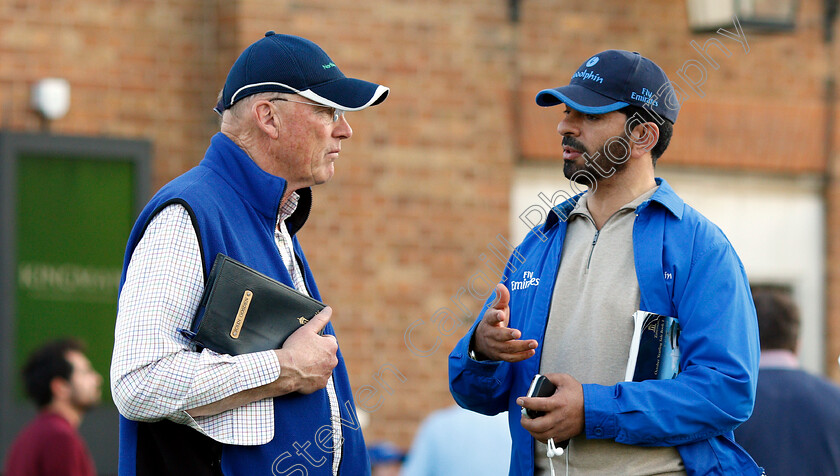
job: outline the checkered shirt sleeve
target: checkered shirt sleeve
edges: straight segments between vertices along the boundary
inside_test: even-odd
[[[273,350],[236,356],[222,355],[206,349],[196,353],[179,329],[189,329],[204,288],[201,254],[196,234],[188,213],[182,205],[170,205],[160,212],[150,223],[132,255],[120,296],[111,369],[112,394],[120,413],[128,419],[140,421],[154,421],[165,419],[188,425],[222,443],[241,445],[258,445],[270,441],[274,436],[273,399],[265,399],[214,415],[192,418],[187,410],[215,402],[234,394],[272,382],[279,377],[281,369]]]

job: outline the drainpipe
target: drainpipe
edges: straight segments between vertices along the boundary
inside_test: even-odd
[[[824,130],[823,151],[825,163],[824,201],[826,209],[826,240],[827,272],[825,306],[826,304],[825,337],[824,345],[826,349],[825,362],[827,374],[835,380],[840,382],[840,369],[837,365],[837,357],[840,352],[840,296],[832,298],[834,289],[840,286],[840,246],[834,243],[834,233],[840,233],[840,166],[836,157],[834,139],[837,112],[836,69],[834,38],[834,28],[838,13],[838,0],[824,0],[823,31],[824,46],[826,54],[826,74],[823,95],[825,113],[824,118]]]

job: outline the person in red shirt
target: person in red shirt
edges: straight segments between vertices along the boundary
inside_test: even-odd
[[[39,415],[20,432],[10,448],[3,472],[5,476],[96,476],[95,466],[88,449],[77,430],[85,413],[100,402],[102,378],[93,368],[84,353],[82,343],[73,339],[64,339],[50,342],[37,349],[29,358],[22,371],[26,391],[39,409]]]

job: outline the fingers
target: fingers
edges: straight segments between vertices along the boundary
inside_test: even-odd
[[[497,361],[518,362],[533,356],[538,345],[535,339],[521,340],[522,335],[520,330],[506,327],[507,319],[500,321],[498,315],[502,311],[491,309],[486,312],[484,322],[480,323],[476,330],[475,341],[475,347],[477,351],[488,359]]]
[[[540,417],[532,418],[523,413],[520,419],[521,426],[533,436],[537,440],[545,443],[548,439],[556,436],[562,426],[561,422],[557,422],[557,416],[551,413],[555,406],[548,397],[542,398],[533,398],[521,397],[517,400],[517,404],[528,410],[544,412]]]
[[[528,340],[517,340],[495,341],[491,339],[486,339],[484,347],[488,350],[484,351],[485,355],[492,356],[493,360],[497,360],[509,362],[518,362],[531,357],[535,354],[537,346],[537,341],[532,339]]]
[[[504,353],[500,355],[500,360],[507,362],[513,363],[522,361],[527,359],[535,355],[535,350],[530,350],[517,353]]]
[[[558,387],[550,397],[517,397],[517,404],[527,409],[544,412],[545,415],[533,419],[523,416],[520,421],[523,428],[530,432],[537,439],[544,442],[549,438],[554,438],[558,441],[565,440],[583,433],[585,423],[583,395],[580,383],[570,375],[548,373],[546,377]]]
[[[493,308],[489,308],[485,313],[483,317],[484,322],[489,326],[492,327],[506,328],[509,323],[509,309],[500,310]]]
[[[551,420],[545,415],[535,419],[532,419],[524,415],[520,419],[521,426],[527,431],[539,442],[546,443],[549,438],[555,438],[555,443],[560,438],[554,433],[558,430]]]
[[[496,351],[503,355],[507,354],[512,355],[526,353],[530,353],[532,356],[537,346],[537,341],[533,339],[527,340],[508,340],[504,342],[491,342],[490,346],[495,348]]]
[[[293,392],[308,394],[325,387],[332,372],[338,363],[337,353],[338,349],[337,341],[333,335],[319,335],[330,320],[332,311],[330,307],[326,307],[302,327],[293,333],[284,343],[281,348],[275,351],[282,370],[280,376],[274,384],[278,395]]]
[[[508,327],[510,320],[510,292],[504,284],[500,283],[495,287],[496,298],[492,305],[486,310],[475,332],[474,342],[476,352],[488,360],[514,362],[522,361],[533,356],[538,345],[536,339],[520,340],[522,336],[521,331]]]
[[[521,333],[518,329],[496,326],[488,326],[485,332],[486,337],[491,340],[501,343],[507,342],[521,338]]]
[[[507,323],[507,315],[504,310],[499,310],[493,308],[486,310],[484,317],[485,322],[490,326],[495,327],[506,327]]]
[[[521,397],[516,400],[518,405],[527,409],[543,412],[547,412],[553,409],[557,406],[557,402],[552,402],[549,397]]]
[[[485,340],[487,345],[500,352],[514,353],[536,348],[536,340],[532,339],[526,340],[521,340],[522,334],[520,330],[506,327],[490,326],[486,326],[482,331],[481,337]]]

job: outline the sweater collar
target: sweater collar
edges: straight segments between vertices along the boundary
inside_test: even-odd
[[[261,169],[250,157],[247,153],[223,133],[219,132],[212,137],[210,145],[200,165],[210,168],[228,182],[237,193],[269,222],[275,223],[282,198],[287,186],[286,180],[268,173]],[[293,234],[302,227],[309,215],[312,200],[311,189],[307,188],[296,190],[300,197],[296,211],[286,220],[290,234]]]
[[[666,180],[659,178],[655,179],[658,188],[649,199],[643,202],[636,208],[637,212],[641,210],[651,202],[656,202],[662,205],[674,215],[677,219],[681,219],[684,211],[684,202],[669,185]],[[549,213],[543,228],[544,233],[560,222],[562,217],[570,217],[580,199],[585,192],[583,192],[570,198],[552,209],[552,213]]]

